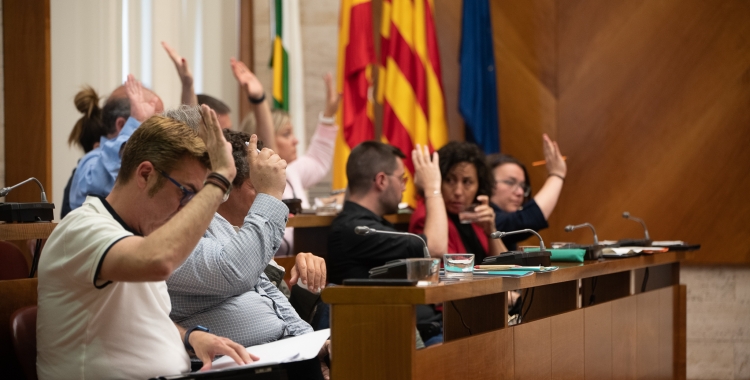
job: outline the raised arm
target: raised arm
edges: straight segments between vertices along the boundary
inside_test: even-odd
[[[428,248],[432,257],[441,257],[447,252],[448,242],[447,232],[448,226],[447,213],[441,192],[441,175],[439,165],[439,158],[437,152],[433,153],[431,161],[428,147],[421,147],[418,143],[416,148],[412,153],[412,160],[414,164],[415,172],[415,184],[420,188],[424,190],[426,216],[425,219],[424,234],[427,238]]]
[[[534,199],[544,215],[545,220],[549,218],[555,207],[562,189],[567,170],[567,166],[556,142],[551,141],[547,134],[543,134],[543,145],[547,171],[548,171],[548,177],[540,190],[534,197]]]
[[[174,64],[182,84],[181,103],[187,105],[198,105],[197,97],[194,90],[192,74],[188,67],[188,64],[185,58],[181,56],[170,46],[166,42],[162,41],[162,46],[170,57]]]
[[[233,73],[238,83],[243,90],[248,100],[253,107],[256,120],[257,128],[255,132],[266,148],[276,151],[275,132],[269,103],[265,98],[264,88],[258,79],[242,61],[231,58],[230,63]]]
[[[216,210],[223,199],[224,191],[217,186],[207,185],[202,188],[189,203],[162,226],[146,237],[130,237],[120,240],[112,246],[102,262],[98,279],[104,281],[159,281],[166,280],[176,268],[180,266],[192,251],[207,228]],[[213,171],[223,176],[231,182],[237,173],[231,153],[231,145],[225,140],[215,113],[209,107],[204,105],[201,110],[204,121],[200,128],[200,134],[205,142]],[[145,162],[140,165],[151,164]],[[257,141],[256,137],[251,143]]]

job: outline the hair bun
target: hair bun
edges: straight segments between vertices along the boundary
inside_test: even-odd
[[[88,86],[84,86],[82,90],[77,93],[74,99],[74,103],[78,111],[85,115],[87,117],[98,116],[101,110],[99,106],[99,102],[100,98],[96,92],[92,87]]]

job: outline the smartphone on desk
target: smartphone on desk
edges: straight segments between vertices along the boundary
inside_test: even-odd
[[[346,279],[343,281],[343,285],[348,286],[416,286],[418,282],[417,280],[400,279],[386,278],[371,278],[367,279]]]

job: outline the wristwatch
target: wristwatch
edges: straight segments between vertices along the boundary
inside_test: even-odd
[[[184,336],[184,338],[183,342],[186,350],[188,351],[192,351],[194,350],[190,343],[189,342],[189,337],[192,332],[195,331],[209,332],[209,329],[203,326],[197,325],[187,330]]]

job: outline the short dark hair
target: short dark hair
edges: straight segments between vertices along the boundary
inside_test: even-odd
[[[405,157],[404,153],[396,147],[376,141],[365,141],[356,146],[350,153],[346,166],[346,171],[348,182],[349,194],[361,194],[367,192],[370,188],[373,180],[379,172],[383,172],[391,174],[396,170],[397,166],[396,157],[404,159]]]
[[[230,107],[222,101],[209,95],[203,94],[197,94],[197,100],[199,105],[206,105],[220,115],[225,115],[230,113],[231,111]]]
[[[113,134],[117,132],[116,125],[116,120],[121,117],[125,119],[129,118],[130,114],[130,100],[126,97],[116,97],[114,98],[110,96],[107,100],[102,110],[102,123],[107,134]]]
[[[232,146],[232,155],[235,163],[236,171],[236,175],[232,183],[235,188],[241,186],[248,177],[249,179],[249,164],[247,156],[248,152],[248,147],[245,143],[250,141],[250,135],[244,132],[233,131],[224,129],[223,132],[226,139]]]
[[[487,162],[490,167],[490,170],[494,171],[494,169],[502,165],[507,164],[514,164],[518,166],[522,169],[525,178],[524,180],[529,190],[529,194],[531,194],[531,184],[529,175],[527,170],[524,164],[520,161],[514,157],[510,155],[499,153],[488,155]],[[525,197],[526,201],[529,197]]]
[[[486,162],[485,156],[481,149],[474,143],[453,141],[447,144],[438,150],[440,168],[442,180],[446,181],[450,170],[456,165],[463,162],[467,162],[474,165],[477,171],[478,183],[477,195],[484,195],[491,196],[494,185],[494,178],[490,169]]]

